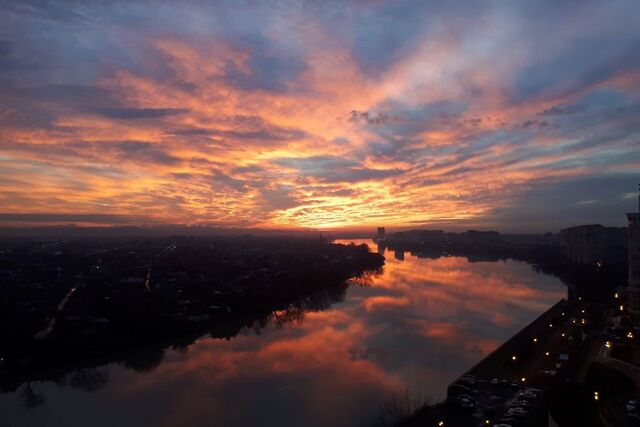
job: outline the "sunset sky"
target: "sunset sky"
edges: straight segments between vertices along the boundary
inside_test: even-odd
[[[408,227],[497,229],[503,231],[545,231],[582,223],[625,224],[625,212],[637,209],[637,184],[640,179],[640,1],[626,1],[363,1],[258,1],[0,2],[0,226],[59,224],[104,225],[206,224],[215,226],[279,228]]]

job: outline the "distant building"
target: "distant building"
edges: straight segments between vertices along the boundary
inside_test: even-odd
[[[640,315],[640,212],[627,213],[628,223],[628,285],[628,299],[629,311],[636,315]],[[639,212],[640,210],[640,195],[639,197]]]
[[[377,239],[385,239],[386,237],[386,231],[384,227],[378,227],[377,230],[377,236],[376,234]]]
[[[561,230],[560,234],[565,253],[573,262],[581,264],[616,263],[624,260],[626,245],[626,228],[622,227],[606,227],[599,224],[587,225],[576,226]]]

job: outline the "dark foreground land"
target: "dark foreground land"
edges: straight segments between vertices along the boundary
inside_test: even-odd
[[[26,381],[59,376],[69,369],[99,361],[126,361],[128,352],[139,348],[158,349],[189,344],[204,334],[229,338],[246,326],[260,327],[270,319],[285,322],[304,310],[325,306],[345,293],[347,280],[381,268],[385,262],[382,256],[369,252],[367,246],[331,244],[319,238],[290,237],[286,238],[244,236],[240,237],[183,237],[136,240],[128,239],[35,240],[31,239],[13,239],[0,242],[0,339],[2,343],[0,358],[0,390],[13,390]],[[134,367],[139,362],[143,367],[154,360],[153,354],[148,361],[129,361]]]

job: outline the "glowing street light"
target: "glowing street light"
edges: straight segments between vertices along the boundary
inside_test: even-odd
[[[440,427],[444,426],[445,425],[444,421],[440,420],[442,421],[439,421],[437,425]]]
[[[516,355],[513,355],[512,358],[513,361],[516,361],[517,359]]]
[[[545,352],[545,356],[549,356],[551,354],[549,352]]]
[[[619,308],[620,311],[624,311],[624,306],[622,305],[620,305]]]
[[[534,343],[538,341],[537,338],[533,338],[533,341]]]
[[[617,292],[614,294],[614,298],[617,299],[619,298],[619,294]]]
[[[599,394],[596,390],[594,393],[594,398],[596,401],[599,400]]]
[[[605,346],[607,348],[611,348],[611,343],[610,341],[606,341]]]

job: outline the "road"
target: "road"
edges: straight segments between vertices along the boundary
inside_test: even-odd
[[[50,320],[47,325],[44,329],[36,333],[33,337],[35,339],[43,339],[47,338],[55,326],[57,320],[62,313],[65,307],[72,295],[76,292],[77,288],[76,287],[72,287],[58,305],[56,311],[54,315]]]

